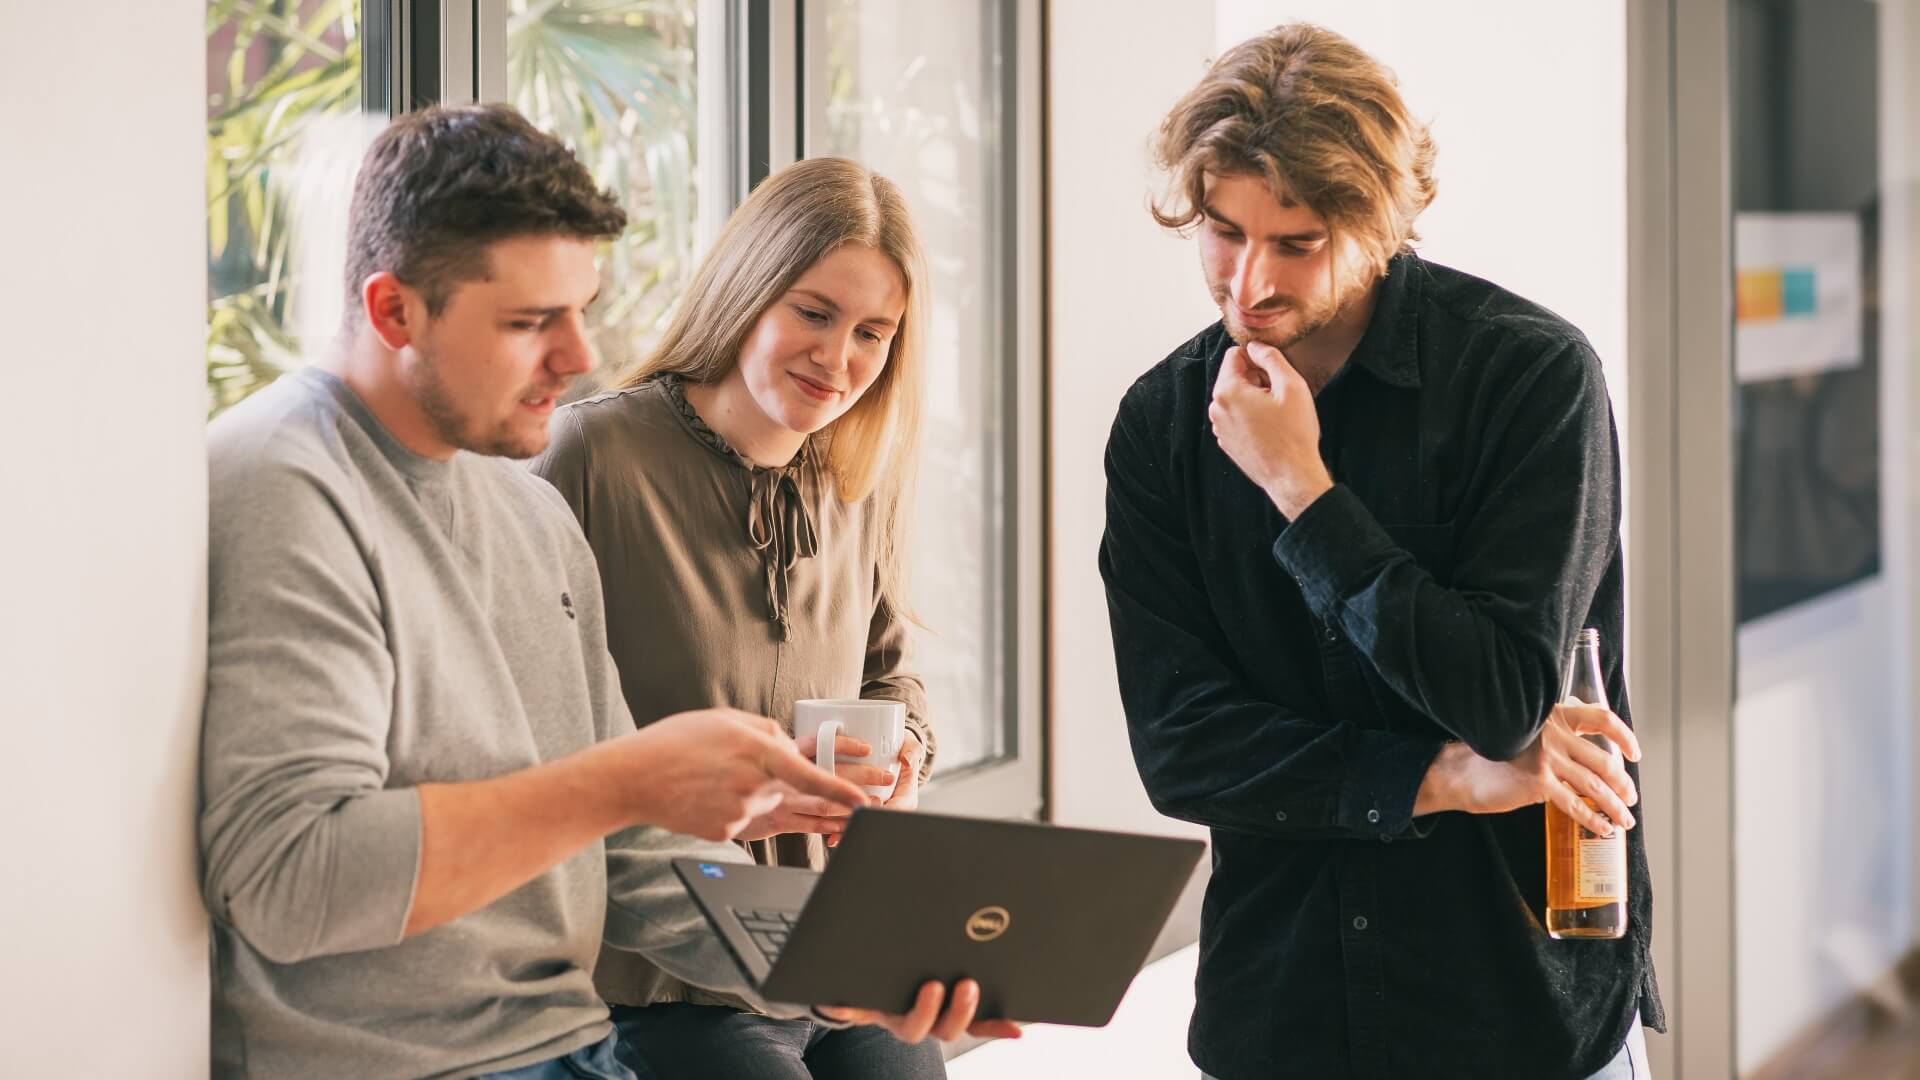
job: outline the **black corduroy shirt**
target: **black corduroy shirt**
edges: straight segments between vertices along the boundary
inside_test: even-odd
[[[1629,934],[1618,941],[1552,941],[1545,932],[1544,810],[1411,816],[1417,789],[1444,740],[1460,739],[1481,755],[1506,760],[1533,742],[1557,698],[1564,662],[1581,627],[1601,630],[1610,702],[1630,722],[1622,668],[1623,594],[1617,442],[1600,363],[1583,335],[1562,319],[1487,282],[1404,253],[1391,262],[1363,340],[1316,398],[1322,455],[1336,486],[1289,523],[1211,435],[1206,408],[1230,337],[1215,323],[1140,378],[1125,397],[1107,449],[1107,527],[1100,553],[1130,739],[1147,792],[1162,813],[1211,827],[1214,867],[1204,906],[1191,1052],[1198,1066],[1224,1080],[1449,1077],[1579,1080],[1616,1054],[1635,1015],[1665,1030],[1649,954],[1651,894],[1642,828],[1629,832]]]

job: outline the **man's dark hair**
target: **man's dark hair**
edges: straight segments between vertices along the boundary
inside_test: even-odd
[[[360,291],[367,277],[384,269],[422,293],[431,315],[440,315],[456,283],[486,275],[485,249],[494,242],[522,235],[558,235],[594,240],[616,236],[625,229],[627,218],[611,193],[600,189],[566,145],[539,130],[509,105],[489,104],[430,108],[399,117],[377,136],[365,155],[355,183],[350,213],[345,282],[349,321],[360,311]]]

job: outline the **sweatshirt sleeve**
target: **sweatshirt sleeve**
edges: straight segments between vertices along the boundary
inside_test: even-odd
[[[210,913],[276,964],[392,945],[400,941],[415,888],[420,846],[420,804],[412,788],[388,788],[387,742],[396,672],[385,639],[380,598],[348,512],[354,497],[312,470],[276,464],[214,471],[211,487],[208,664],[201,753],[201,810],[198,823],[204,895]]]
[[[673,871],[670,860],[680,856],[713,862],[750,863],[746,850],[734,844],[712,843],[644,826],[617,832],[606,841],[609,896],[604,941],[610,947],[641,954],[672,977],[709,990],[739,995],[760,1011],[782,1019],[814,1018],[807,1005],[772,1004],[759,997]]]

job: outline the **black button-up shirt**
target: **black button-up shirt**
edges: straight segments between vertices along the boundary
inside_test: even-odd
[[[1211,436],[1206,409],[1229,337],[1217,323],[1141,377],[1125,397],[1107,450],[1108,523],[1100,555],[1132,748],[1148,793],[1161,812],[1211,827],[1215,870],[1205,899],[1191,1054],[1205,1071],[1228,1080],[1437,1077],[1574,1079],[1594,1073],[1619,1050],[1634,1016],[1665,1030],[1649,955],[1651,897],[1642,828],[1629,832],[1629,934],[1619,941],[1552,941],[1545,932],[1544,810],[1411,816],[1420,781],[1445,740],[1459,739],[1487,758],[1510,759],[1533,742],[1557,698],[1565,659],[1583,625],[1601,630],[1610,702],[1626,718],[1617,444],[1600,364],[1584,336],[1562,319],[1491,284],[1405,253],[1393,259],[1362,342],[1316,399],[1323,457],[1337,485],[1289,523]]]

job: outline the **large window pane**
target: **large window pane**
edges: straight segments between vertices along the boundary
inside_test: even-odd
[[[602,293],[590,318],[602,365],[594,378],[576,385],[575,397],[588,393],[644,354],[658,339],[695,258],[696,187],[696,0],[511,0],[508,28],[507,65],[509,99],[537,125],[568,143],[602,186],[611,187],[630,216],[630,226],[601,261]]]
[[[917,656],[940,736],[942,772],[1010,754],[1006,679],[1008,538],[1005,473],[1011,436],[1004,399],[1007,317],[999,298],[1009,253],[1001,164],[998,5],[990,3],[899,4],[872,0],[829,0],[806,6],[804,154],[853,157],[902,185],[929,257],[933,296],[914,551],[914,604],[926,627]]]
[[[208,416],[212,416],[301,362],[332,335],[341,314],[347,192],[370,126],[362,116],[362,36],[358,0],[217,0],[207,8],[208,83],[207,87],[209,238]]]
[[[1865,0],[1734,0],[1730,3],[1733,338],[1733,584],[1738,618],[1733,743],[1735,1050],[1741,1076],[1864,1076],[1911,1052],[1906,1025],[1896,1024],[1881,1052],[1838,1056],[1842,1041],[1880,1036],[1866,1029],[1806,1051],[1805,1032],[1841,1032],[1832,1022],[1866,988],[1895,985],[1912,941],[1911,664],[1901,645],[1912,641],[1911,497],[1898,482],[1912,467],[1912,413],[1898,345],[1908,316],[1900,303],[1882,304],[1882,281],[1898,296],[1911,277],[1903,189],[1882,187],[1888,159],[1899,169],[1913,126],[1887,87],[1904,85],[1898,45],[1882,37],[1889,6]],[[1792,791],[1789,814],[1767,793]]]

